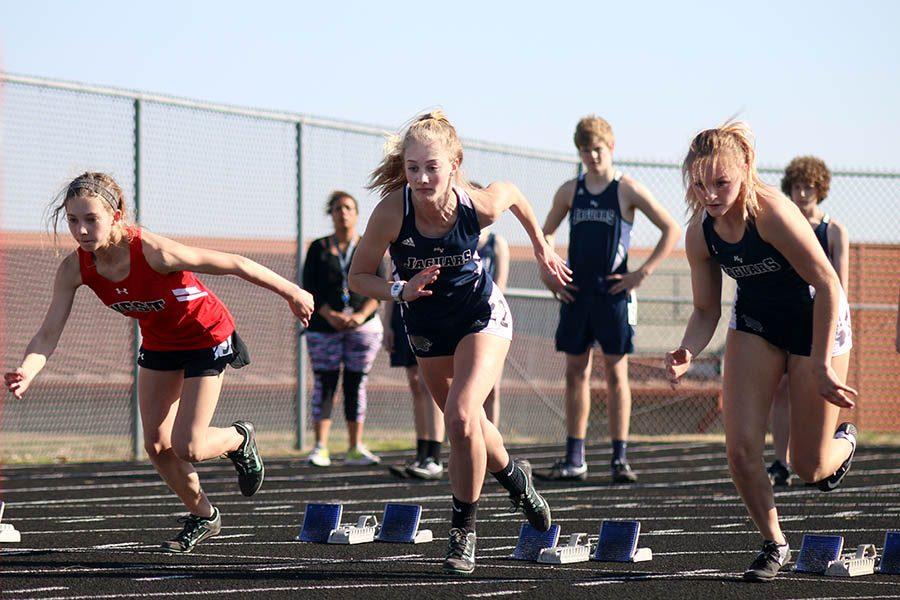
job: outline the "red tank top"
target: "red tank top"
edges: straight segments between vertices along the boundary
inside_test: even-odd
[[[138,320],[142,337],[142,347],[156,351],[193,350],[213,347],[227,339],[235,329],[233,317],[223,303],[190,271],[178,271],[162,275],[151,268],[143,254],[140,228],[133,228],[130,232],[133,236],[130,245],[130,272],[122,281],[114,282],[98,274],[93,254],[77,248],[82,282],[90,288],[105,305],[124,315]]]

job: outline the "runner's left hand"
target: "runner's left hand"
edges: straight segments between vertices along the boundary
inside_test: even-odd
[[[629,293],[634,289],[640,286],[646,275],[641,269],[623,274],[615,274],[607,276],[606,280],[609,282],[616,282],[608,290],[609,294],[613,295],[622,292]]]
[[[842,383],[830,365],[829,366],[818,368],[814,368],[814,376],[816,380],[817,388],[819,395],[827,401],[839,407],[850,409],[854,408],[855,402],[848,397],[848,393],[858,397],[858,392],[854,389]]]
[[[314,308],[314,300],[312,294],[297,286],[292,295],[287,300],[292,311],[302,323],[304,327],[308,327],[310,318],[312,316]]]
[[[553,284],[561,286],[565,286],[572,282],[572,270],[567,266],[565,261],[545,242],[535,247],[534,253],[541,271],[541,277],[551,289]]]

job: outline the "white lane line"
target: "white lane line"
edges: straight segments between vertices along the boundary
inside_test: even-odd
[[[189,579],[193,578],[193,575],[171,575],[167,576],[158,576],[152,577],[134,578],[133,581],[143,582],[154,581],[168,580],[179,579]]]
[[[469,594],[465,597],[476,598],[499,596],[512,595],[524,593],[531,590],[509,590],[507,591],[503,591]]]
[[[32,588],[28,589],[6,590],[0,591],[0,593],[7,595],[12,594],[19,594],[39,592],[55,591],[62,590],[66,590],[70,588],[63,586],[53,586],[55,587]]]
[[[470,585],[484,586],[515,583],[539,583],[541,579],[530,579],[508,580],[496,582],[481,580],[467,581],[458,579],[435,582],[408,582],[400,581],[389,583],[367,583],[361,582],[345,585],[322,585],[267,587],[260,588],[248,587],[232,589],[199,590],[191,591],[173,591],[153,593],[145,592],[140,597],[172,597],[226,595],[248,595],[275,592],[288,592],[322,590],[327,591],[347,589],[370,589],[402,587],[407,588],[417,588]],[[134,594],[105,594],[101,595],[67,596],[48,597],[41,600],[111,600],[121,598],[133,598]]]

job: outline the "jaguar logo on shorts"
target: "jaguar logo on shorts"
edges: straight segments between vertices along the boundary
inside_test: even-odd
[[[744,322],[745,326],[754,331],[758,332],[762,332],[764,329],[763,325],[758,321],[748,316],[744,315],[743,314],[742,319]]]
[[[431,341],[424,337],[420,336],[410,335],[409,340],[414,349],[421,352],[428,352],[433,345]]]

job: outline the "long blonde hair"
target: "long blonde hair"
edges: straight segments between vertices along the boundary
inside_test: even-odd
[[[407,182],[404,164],[404,155],[410,141],[426,142],[438,142],[448,151],[451,162],[456,159],[461,166],[463,159],[463,150],[462,145],[454,127],[441,110],[432,110],[415,118],[399,134],[390,136],[384,146],[384,156],[381,162],[371,174],[367,189],[377,190],[383,199],[393,191],[403,188]],[[465,179],[457,168],[456,183],[465,185]]]
[[[682,165],[682,176],[686,191],[685,198],[691,222],[702,217],[703,211],[703,203],[693,182],[702,179],[709,169],[715,169],[721,159],[732,160],[743,176],[743,180],[738,199],[745,218],[755,216],[759,209],[758,193],[769,195],[767,191],[768,186],[760,179],[757,169],[753,134],[748,124],[742,121],[731,121],[717,128],[704,130],[694,137]],[[777,191],[772,190],[776,196]]]
[[[103,172],[85,172],[72,180],[60,191],[48,207],[47,212],[47,222],[48,228],[52,228],[54,244],[58,246],[58,224],[60,217],[65,215],[67,200],[77,197],[98,197],[101,201],[102,206],[112,215],[119,211],[119,218],[115,221],[110,236],[109,242],[114,245],[124,238],[130,240],[133,236],[133,226],[127,217],[126,203],[124,193],[114,178]]]

